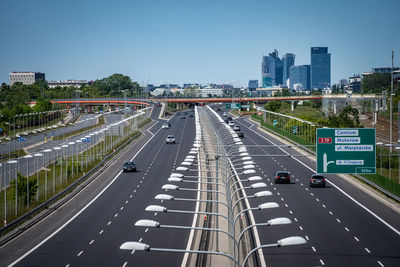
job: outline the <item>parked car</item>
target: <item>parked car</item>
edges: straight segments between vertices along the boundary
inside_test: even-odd
[[[243,132],[239,132],[237,133],[238,137],[243,138],[244,138],[244,136]]]
[[[318,174],[312,174],[310,179],[309,186],[310,187],[326,187],[326,181],[325,176]]]
[[[175,144],[175,137],[172,135],[168,135],[166,138],[166,144]]]
[[[193,114],[189,114],[189,117],[194,117]]]
[[[229,121],[233,120],[232,119],[231,115],[230,117],[229,115],[226,119]]]
[[[136,171],[136,164],[134,162],[130,161],[126,162],[123,165],[123,172]]]
[[[275,178],[274,182],[277,183],[289,183],[290,185],[290,175],[288,171],[277,171],[275,175]]]
[[[186,117],[184,116],[182,116],[181,119],[186,119]]]
[[[167,129],[171,126],[167,123],[163,123],[162,126],[163,129]]]
[[[234,125],[233,128],[234,131],[240,131],[240,126],[238,125]]]

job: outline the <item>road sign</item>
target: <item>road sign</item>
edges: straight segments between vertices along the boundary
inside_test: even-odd
[[[226,110],[231,109],[231,104],[225,104],[225,109],[228,109]]]
[[[297,126],[293,126],[293,131],[292,129],[293,134],[297,134]]]
[[[278,123],[276,119],[274,119],[273,122],[273,126],[277,126]]]
[[[26,141],[26,138],[24,137],[18,137],[17,140],[20,141]]]
[[[82,142],[90,142],[90,138],[85,138],[80,140],[82,140]]]
[[[360,174],[376,174],[376,158],[375,135],[375,128],[342,128],[338,129],[326,128],[317,128],[317,169],[317,173],[344,173],[351,174],[355,173]]]

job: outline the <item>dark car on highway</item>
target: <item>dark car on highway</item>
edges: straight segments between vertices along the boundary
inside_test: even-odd
[[[130,161],[126,162],[123,165],[123,172],[137,171],[136,170],[136,164],[134,162]]]
[[[274,182],[277,183],[289,183],[290,185],[290,176],[288,171],[278,171],[277,173],[276,171],[275,178]]]
[[[238,137],[243,138],[244,138],[244,136],[243,132],[239,132],[237,133]]]
[[[189,114],[189,117],[194,117],[193,114]]]
[[[309,186],[310,187],[326,187],[326,183],[325,176],[318,174],[313,174],[310,179]]]

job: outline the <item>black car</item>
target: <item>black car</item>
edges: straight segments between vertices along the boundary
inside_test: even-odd
[[[186,117],[184,116],[182,116],[181,119],[186,119]]]
[[[326,183],[325,176],[318,174],[313,174],[310,179],[309,186],[310,187],[326,187]]]
[[[244,136],[243,132],[239,132],[237,133],[238,137],[243,138],[244,138]]]
[[[123,164],[123,172],[136,171],[136,164],[134,162],[130,161]]]
[[[230,117],[229,115],[226,119],[227,121],[231,121],[232,119],[231,115]]]
[[[289,183],[290,185],[290,176],[288,171],[278,171],[277,173],[276,171],[275,178],[274,182],[277,183]]]
[[[189,114],[189,117],[194,117],[193,114]]]

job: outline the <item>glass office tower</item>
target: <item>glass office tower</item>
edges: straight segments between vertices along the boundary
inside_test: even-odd
[[[286,53],[282,58],[283,72],[282,81],[283,85],[286,85],[287,81],[288,78],[289,80],[289,68],[294,65],[295,61],[295,55],[291,53]]]
[[[330,88],[331,78],[331,55],[328,51],[328,47],[311,47],[311,88],[316,89]]]
[[[298,65],[296,66],[291,66],[289,69],[289,73],[290,89],[295,89],[295,85],[301,85],[301,89],[304,90],[309,90],[310,88],[310,65]]]

